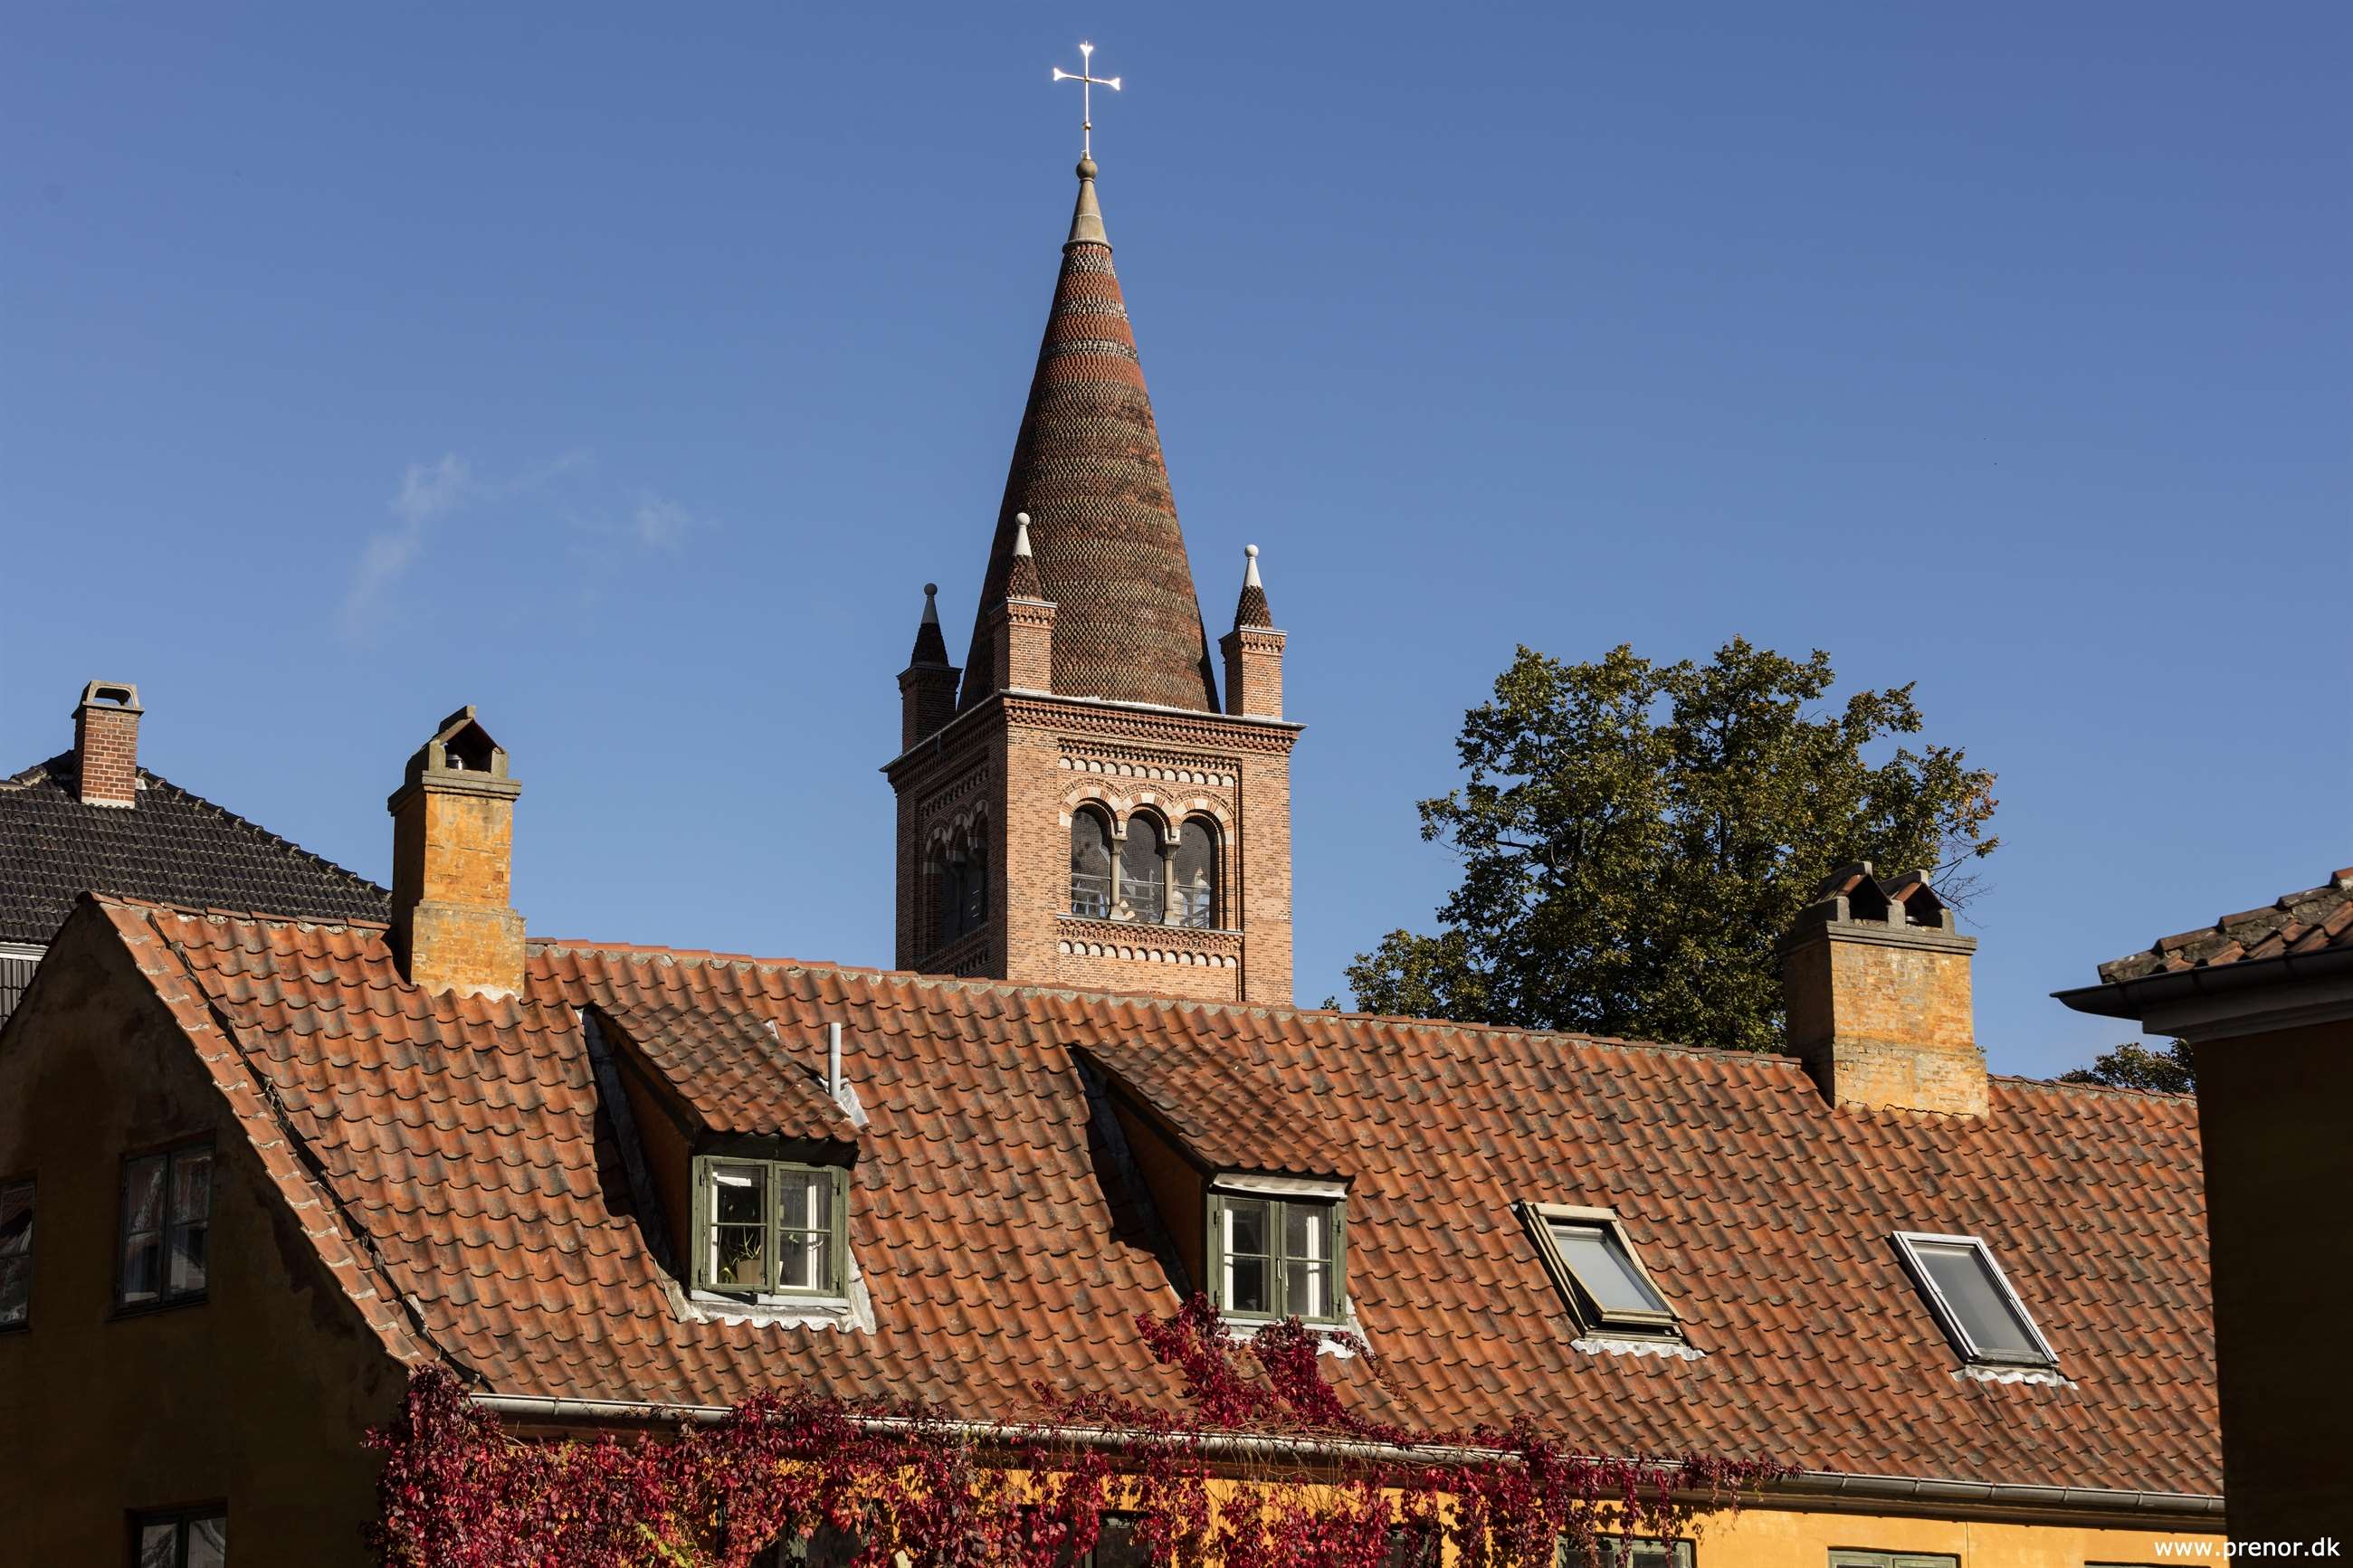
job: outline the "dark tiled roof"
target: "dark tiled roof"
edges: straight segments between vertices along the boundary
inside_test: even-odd
[[[963,697],[966,708],[987,696],[994,666],[985,635],[988,616],[1008,592],[1017,512],[1029,512],[1039,595],[1058,605],[1051,646],[1052,689],[1059,693],[1214,711],[1218,709],[1201,615],[1154,416],[1108,244],[1075,240],[1067,246],[1007,482],[977,610]]]
[[[47,942],[84,889],[101,889],[184,905],[266,910],[293,917],[335,921],[386,919],[386,890],[142,768],[137,805],[130,807],[85,805],[79,802],[75,756],[69,751],[0,783],[0,942]]]
[[[2152,947],[2098,966],[2101,982],[2113,984],[2176,973],[2353,947],[2353,867],[2335,871],[2327,885],[2282,897],[2269,906],[2223,917],[2211,925],[2159,939]]]
[[[2215,1380],[2194,1103],[2187,1100],[1997,1079],[1987,1120],[1828,1109],[1795,1060],[1469,1026],[1082,993],[618,946],[534,943],[523,998],[432,999],[401,982],[381,934],[99,901],[88,917],[111,921],[203,1049],[214,1013],[234,1024],[236,1059],[262,1079],[418,1316],[420,1336],[504,1392],[718,1405],[776,1384],[927,1400],[958,1415],[1016,1415],[1034,1410],[1034,1385],[1175,1397],[1132,1322],[1136,1312],[1172,1310],[1177,1295],[1091,1107],[1077,1053],[1197,1062],[1206,1053],[1291,1109],[1350,1176],[1351,1299],[1387,1381],[1351,1363],[1343,1389],[1372,1413],[1425,1431],[1534,1418],[1604,1452],[1719,1450],[1845,1472],[2212,1494],[2221,1489]],[[594,1005],[758,1016],[810,1050],[841,1023],[848,1077],[869,1119],[851,1178],[850,1239],[875,1314],[872,1332],[690,1320],[664,1283],[600,1155],[596,1089],[574,1009]],[[1517,1199],[1611,1205],[1688,1324],[1696,1361],[1583,1350],[1509,1205]],[[2064,1387],[1965,1378],[1890,1246],[1895,1229],[1970,1232],[1986,1237],[2057,1352]]]

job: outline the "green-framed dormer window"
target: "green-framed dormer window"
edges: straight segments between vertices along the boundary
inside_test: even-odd
[[[1328,1194],[1301,1190],[1265,1190],[1237,1184],[1214,1186],[1209,1196],[1208,1269],[1216,1305],[1229,1317],[1257,1319],[1296,1317],[1310,1322],[1338,1322],[1345,1317],[1345,1198],[1336,1188]]]
[[[711,1154],[695,1159],[692,1224],[694,1239],[693,1284],[697,1289],[756,1298],[838,1298],[846,1294],[846,1171],[842,1168]]]

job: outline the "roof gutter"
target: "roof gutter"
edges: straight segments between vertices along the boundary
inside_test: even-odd
[[[2353,973],[2353,948],[2337,947],[2309,953],[2286,953],[2265,959],[2177,971],[2163,971],[2135,979],[2058,991],[2051,994],[2068,1007],[2084,1013],[2138,1020],[2149,1010],[2174,1003],[2227,995],[2238,992],[2277,985],[2284,982],[2318,981]]]
[[[1857,1511],[1874,1510],[1970,1513],[2095,1515],[2139,1523],[2159,1519],[2220,1529],[2224,1500],[2217,1495],[1901,1477],[1807,1470],[1763,1488],[1768,1507],[1775,1499]],[[855,1418],[861,1429],[882,1434],[927,1427],[966,1439],[1048,1441],[1088,1448],[1134,1443],[1190,1446],[1208,1458],[1324,1460],[1388,1460],[1432,1465],[1465,1465],[1514,1458],[1510,1451],[1472,1446],[1435,1444],[1395,1445],[1360,1439],[1238,1433],[1155,1436],[1092,1426],[951,1420],[926,1422],[911,1417],[871,1415]],[[558,1424],[678,1422],[717,1423],[734,1414],[732,1407],[475,1393],[470,1396],[477,1406],[504,1415]],[[1678,1468],[1673,1461],[1661,1461],[1662,1470]]]

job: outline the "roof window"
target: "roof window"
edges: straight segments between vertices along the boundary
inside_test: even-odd
[[[1676,1310],[1652,1282],[1612,1209],[1522,1203],[1518,1209],[1545,1264],[1583,1333],[1682,1338]]]
[[[1229,1175],[1220,1178],[1209,1195],[1209,1254],[1213,1298],[1224,1314],[1251,1319],[1296,1317],[1309,1322],[1333,1322],[1345,1319],[1345,1190],[1337,1185]]]
[[[1901,1232],[1894,1237],[1899,1250],[1945,1332],[1963,1356],[1970,1362],[2049,1367],[2056,1359],[1983,1241],[1973,1236]]]

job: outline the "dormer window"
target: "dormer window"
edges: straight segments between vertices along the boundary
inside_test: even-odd
[[[1945,1333],[1966,1360],[1980,1364],[2049,1367],[2057,1360],[1984,1242],[1974,1236],[1924,1233],[1895,1233],[1897,1247]]]
[[[1213,1298],[1222,1312],[1232,1317],[1260,1319],[1295,1317],[1309,1322],[1334,1322],[1345,1318],[1345,1200],[1339,1188],[1226,1176],[1212,1187],[1209,1207],[1209,1257]]]
[[[811,1297],[838,1298],[844,1294],[846,1244],[842,1230],[847,1173],[840,1168],[707,1155],[695,1160],[695,1288],[753,1299]]]
[[[1520,1215],[1581,1332],[1653,1338],[1682,1338],[1676,1311],[1652,1281],[1612,1209],[1523,1203]]]

